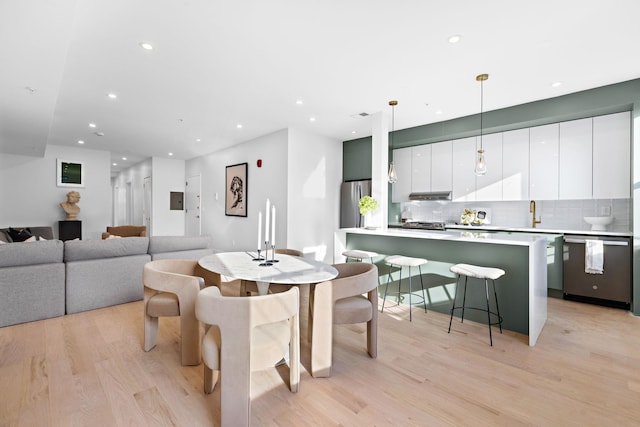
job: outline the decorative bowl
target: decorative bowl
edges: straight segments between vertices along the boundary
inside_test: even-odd
[[[593,231],[602,231],[606,230],[606,226],[611,224],[615,218],[612,216],[601,216],[599,217],[584,217],[584,220],[592,226],[591,229]]]

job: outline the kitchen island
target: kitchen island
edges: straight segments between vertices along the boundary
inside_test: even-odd
[[[534,234],[504,233],[459,230],[436,231],[391,229],[373,229],[351,228],[335,231],[335,262],[344,262],[342,252],[346,249],[357,249],[373,251],[387,255],[401,255],[425,258],[429,260],[423,271],[429,309],[449,314],[455,290],[455,276],[448,271],[452,264],[465,263],[500,268],[507,273],[496,282],[501,315],[504,319],[503,328],[527,335],[530,347],[535,344],[542,330],[547,317],[547,236]],[[482,291],[470,288],[467,294],[467,303],[472,306],[481,307],[486,304],[482,285]],[[377,262],[382,283],[386,283],[388,268],[380,258]],[[477,313],[465,314],[465,318],[486,323],[486,318]],[[438,280],[430,281],[435,276]]]

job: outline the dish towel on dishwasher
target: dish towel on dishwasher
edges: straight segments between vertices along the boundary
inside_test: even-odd
[[[591,274],[603,274],[604,255],[603,252],[603,240],[585,240],[585,272]]]

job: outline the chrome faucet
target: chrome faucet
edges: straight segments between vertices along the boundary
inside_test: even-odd
[[[542,219],[536,220],[536,204],[534,200],[531,200],[530,203],[530,213],[532,213],[532,227],[535,228],[536,226],[536,224],[540,224]]]

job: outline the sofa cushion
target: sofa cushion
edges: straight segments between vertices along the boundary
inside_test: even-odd
[[[10,227],[8,232],[13,242],[22,242],[26,240],[31,237],[32,237],[32,234],[29,228],[15,228],[15,229]]]
[[[94,259],[123,257],[126,256],[146,254],[149,246],[149,238],[145,237],[131,237],[124,239],[98,240],[73,240],[64,242],[64,262]]]
[[[209,236],[151,236],[149,244],[149,254],[153,255],[159,253],[181,251],[186,251],[200,249],[208,249],[210,245],[211,239]]]
[[[19,244],[10,244],[0,245],[0,268],[5,267],[55,263],[61,263],[63,259],[63,242],[59,240],[50,240]]]

